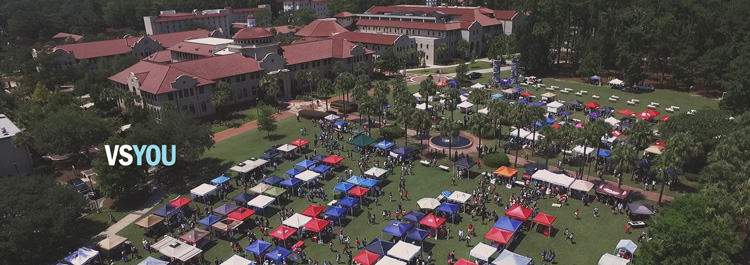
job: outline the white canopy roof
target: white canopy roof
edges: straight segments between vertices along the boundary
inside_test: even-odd
[[[425,103],[421,103],[421,104],[416,105],[416,108],[420,110],[425,110],[429,108],[431,108],[433,107]]]
[[[454,191],[447,199],[450,201],[452,201],[460,203],[466,203],[472,196],[473,195],[460,191]]]
[[[489,108],[486,107],[477,111],[479,114],[483,114],[487,115],[489,112]]]
[[[70,264],[77,265],[82,265],[87,263],[99,254],[99,252],[95,250],[86,247],[82,247],[77,250],[73,252],[68,256],[63,259]]]
[[[136,265],[168,265],[169,263],[169,262],[156,259],[156,258],[149,256],[147,257]]]
[[[570,189],[586,192],[589,192],[595,185],[595,184],[581,179],[577,179],[571,184]]]
[[[488,261],[491,256],[497,251],[497,248],[490,246],[480,242],[475,247],[471,249],[470,253],[470,257],[471,256],[480,260],[487,261]]]
[[[555,101],[553,102],[551,102],[546,105],[547,107],[547,112],[556,113],[558,113],[559,109],[559,108],[563,107],[563,104],[559,102]]]
[[[624,83],[625,82],[619,79],[616,78],[614,79],[610,81],[609,80],[609,85],[623,85]]]
[[[494,265],[527,265],[531,263],[532,259],[528,257],[522,256],[505,249],[500,254],[492,263]]]
[[[475,105],[467,101],[464,101],[462,102],[458,104],[457,103],[457,108],[466,109],[470,108],[474,106]]]
[[[419,205],[421,209],[431,209],[433,210],[438,207],[441,203],[437,199],[433,198],[423,198],[417,201],[418,207]]]
[[[259,184],[251,188],[250,187],[250,192],[258,194],[261,194],[267,190],[271,188],[271,186],[265,183],[259,183]]]
[[[516,92],[514,90],[509,88],[509,89],[502,90],[503,93],[508,94],[512,94]]]
[[[289,152],[294,150],[298,147],[293,145],[287,144],[285,144],[281,146],[276,149],[283,152]]]
[[[192,258],[200,254],[202,250],[196,247],[169,236],[163,236],[165,237],[151,246],[162,254],[168,257],[184,261],[190,260]]]
[[[486,87],[486,86],[480,83],[477,83],[473,85],[470,87],[473,89],[485,89]]]
[[[234,255],[222,263],[220,264],[223,265],[247,265],[254,264],[254,262],[239,256],[235,254],[236,255]]]
[[[460,95],[459,97],[460,101],[461,101],[463,102],[468,100],[468,97],[464,95]]]
[[[340,118],[340,116],[334,114],[330,114],[325,117],[325,119],[331,121],[336,120]]]
[[[541,94],[542,99],[546,99],[556,97],[556,94],[554,93],[548,92]]]
[[[630,253],[634,253],[638,247],[632,240],[631,240],[624,239],[620,240],[616,246],[615,250],[624,249],[630,252]]]
[[[266,207],[275,201],[275,198],[264,195],[259,195],[247,203],[247,205],[252,207],[259,208],[264,208]]]
[[[216,188],[216,186],[204,183],[197,187],[191,190],[191,194],[193,195],[202,197],[207,195],[213,192]]]
[[[598,265],[626,265],[630,262],[629,261],[625,259],[619,257],[608,253],[603,254],[598,262]]]
[[[620,122],[619,120],[613,117],[609,117],[604,120],[604,121],[614,127],[615,126],[617,126]]]
[[[523,138],[534,141],[539,140],[539,139],[544,137],[543,135],[538,132],[534,133],[532,133]]]
[[[414,256],[420,252],[421,247],[411,244],[407,243],[404,241],[400,241],[394,245],[387,253],[387,255],[404,261],[410,261]]]
[[[315,179],[320,176],[320,174],[316,172],[309,170],[307,170],[295,176],[295,178],[297,178],[303,181],[307,182]]]
[[[241,164],[245,164],[241,166],[240,165],[236,165],[230,168],[230,170],[240,173],[247,173],[261,166],[265,165],[268,161],[263,159],[258,159],[254,160],[247,160],[241,163]]]
[[[614,136],[607,138],[604,137],[606,136],[602,136],[602,141],[605,141],[610,143],[614,143],[618,138],[619,137]]]
[[[376,167],[373,167],[368,170],[364,172],[364,175],[372,176],[376,177],[380,177],[387,173],[388,171],[384,169]]]
[[[407,263],[393,258],[388,256],[384,256],[374,265],[406,265]]]
[[[563,174],[558,174],[551,172],[547,170],[539,170],[532,175],[532,179],[534,179],[546,182],[557,185],[562,186],[567,188],[571,186],[575,179],[567,176]]]
[[[645,149],[644,151],[650,153],[660,155],[663,153],[663,149],[661,147],[654,145],[652,145]]]
[[[422,96],[419,92],[415,92],[414,94],[413,92],[413,96],[416,98],[421,100]]]
[[[524,129],[520,129],[520,132],[518,128],[512,127],[510,129],[510,136],[515,137],[519,137],[524,138],[530,134],[532,133]]]
[[[578,154],[584,154],[584,148],[585,150],[585,155],[589,155],[595,151],[596,151],[596,148],[588,147],[586,147],[578,145],[579,146],[575,146],[572,151]]]
[[[302,215],[298,213],[295,213],[295,214],[283,221],[282,224],[290,227],[298,229],[303,226],[307,223],[312,220],[312,218],[307,216]]]

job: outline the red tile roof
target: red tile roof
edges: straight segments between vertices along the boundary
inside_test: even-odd
[[[332,16],[335,18],[342,18],[355,17],[356,15],[352,13],[348,12],[344,11],[346,12],[341,12]]]
[[[143,59],[141,60],[159,63],[170,63],[171,61],[171,52],[169,51],[158,51]]]
[[[349,31],[337,23],[335,19],[318,19],[305,26],[295,34],[296,36],[307,37],[329,37],[337,33]]]
[[[330,2],[330,0],[311,0],[311,2]]]
[[[198,55],[206,57],[210,57],[214,55],[212,50],[216,46],[211,45],[187,42],[181,42],[167,48],[170,51],[181,52],[185,53]]]
[[[349,52],[357,45],[353,43],[342,39],[324,39],[320,40],[299,43],[295,43],[286,46],[282,46],[283,54],[287,61],[287,65],[291,65],[301,63],[331,58],[349,58],[353,57]],[[375,52],[366,48],[366,54],[371,54]]]
[[[495,10],[494,13],[494,17],[499,20],[511,20],[517,13],[516,11],[508,10]]]
[[[253,28],[245,27],[236,33],[232,38],[233,39],[255,39],[271,37],[273,36],[273,34],[264,28],[254,27]]]
[[[232,28],[236,29],[240,29],[245,28],[248,26],[245,24],[234,24],[233,23]]]
[[[262,71],[258,63],[255,59],[243,57],[240,53],[231,55],[212,57],[166,65],[155,63],[148,61],[141,61],[130,67],[110,77],[108,79],[121,84],[127,84],[127,80],[130,73],[134,73],[139,80],[141,90],[154,94],[159,94],[177,91],[171,87],[171,83],[178,77],[182,75],[187,75],[196,78],[199,86],[213,83],[218,79],[243,74]]]
[[[162,34],[153,35],[147,36],[150,38],[162,44],[163,47],[169,47],[174,45],[185,40],[193,38],[202,38],[209,37],[211,33],[210,31],[201,29],[193,30]]]
[[[356,24],[358,26],[372,26],[393,27],[415,29],[438,30],[445,31],[462,29],[461,23],[439,23],[417,22],[399,21],[379,20],[359,19]]]
[[[188,20],[201,18],[220,17],[226,16],[229,14],[227,13],[220,13],[212,14],[200,15],[189,13],[184,13],[182,14],[162,14],[154,21],[158,23],[161,22],[177,21],[184,20]]]
[[[386,45],[393,45],[394,43],[399,37],[398,35],[389,35],[368,33],[354,32],[343,32],[333,36],[332,38],[337,39],[343,39],[355,43],[364,43]]]
[[[248,12],[256,11],[262,9],[260,8],[242,8],[240,9],[231,9],[233,13]]]
[[[412,12],[416,11],[431,12],[441,12],[448,15],[458,16],[457,20],[460,22],[470,22],[477,21],[483,26],[501,25],[497,20],[487,16],[485,13],[489,10],[477,8],[462,8],[440,7],[412,6],[401,6],[397,5],[395,6],[373,6],[369,11],[371,14],[388,13],[399,11],[403,11]],[[469,26],[470,24],[464,24]]]
[[[70,44],[60,45],[55,48],[74,53],[75,58],[79,60],[111,56],[129,53],[135,43],[144,37],[127,37],[129,38],[90,42]],[[210,32],[206,30],[194,30],[163,34],[152,35],[148,37],[162,44],[162,47],[168,47],[190,38],[199,38],[208,37]]]
[[[74,34],[60,32],[52,37],[52,39],[64,39],[71,38],[75,41],[77,41],[84,37],[83,36]]]
[[[271,29],[275,29],[277,33],[282,34],[295,33],[300,30],[300,27],[292,26],[292,28],[289,28],[289,25],[281,25],[283,26],[266,27],[265,29],[269,31],[270,33]]]

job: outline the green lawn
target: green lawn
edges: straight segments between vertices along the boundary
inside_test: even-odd
[[[489,62],[483,61],[476,61],[473,63],[469,64],[469,71],[481,69],[491,68],[492,66],[493,65]],[[432,74],[437,73],[438,69],[423,69],[421,70],[406,70],[410,73],[415,74]],[[455,68],[457,67],[444,67],[443,69],[442,67],[443,73],[455,73]]]
[[[257,119],[257,109],[253,108],[248,109],[233,113],[229,119],[224,121],[220,120],[216,120],[212,125],[211,130],[212,133],[216,133],[231,128],[240,126],[243,124]]]

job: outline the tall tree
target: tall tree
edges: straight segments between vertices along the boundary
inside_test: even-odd
[[[477,136],[479,140],[479,146],[482,146],[482,139],[487,132],[492,129],[492,125],[489,119],[486,115],[478,114],[471,116],[468,122],[468,127],[471,133]]]
[[[460,40],[459,40],[456,47],[459,52],[462,59],[465,59],[469,57],[469,42],[463,39],[462,39]]]
[[[35,102],[42,103],[46,103],[49,99],[50,91],[45,85],[41,83],[37,83],[34,90],[32,97],[32,98]]]
[[[431,117],[427,112],[423,111],[417,111],[413,113],[414,127],[420,140],[420,150],[424,150],[425,148],[424,142],[425,138],[429,135],[430,130],[433,124]]]
[[[349,104],[348,99],[348,92],[352,90],[356,83],[355,77],[351,73],[347,72],[340,73],[334,82],[334,86],[337,91],[341,91],[344,98],[343,111],[345,113],[347,112],[347,108]]]
[[[389,101],[388,100],[388,95],[390,94],[391,90],[388,84],[384,81],[377,81],[374,86],[374,90],[373,99],[375,104],[378,108],[378,113],[379,121],[377,122],[382,122],[383,109],[382,108],[388,105]],[[384,124],[380,127],[384,126]]]
[[[459,83],[460,85],[465,79],[466,81],[466,75],[468,71],[468,65],[465,63],[463,62],[457,65],[456,68],[456,79]]]
[[[309,24],[313,21],[317,19],[317,15],[315,11],[313,9],[309,8],[300,8],[294,12],[294,14],[292,18],[292,24],[296,26],[304,26]]]
[[[631,126],[628,136],[628,142],[632,143],[638,150],[642,150],[649,146],[653,141],[653,131],[650,124],[644,121],[635,121]]]
[[[267,104],[274,106],[277,104],[276,98],[280,92],[280,88],[279,86],[277,77],[274,75],[264,75],[261,79],[259,83],[260,88],[263,90],[263,101]]]
[[[440,130],[440,134],[444,139],[448,139],[449,145],[449,151],[448,153],[449,159],[453,159],[452,156],[452,140],[460,135],[460,125],[455,121],[451,118],[452,119],[442,121],[439,126]]]
[[[145,122],[132,125],[128,132],[127,140],[130,144],[137,145],[149,145],[153,144],[157,145],[176,146],[176,159],[174,167],[178,168],[189,165],[200,158],[206,150],[210,149],[214,143],[211,130],[210,125],[200,123],[195,119],[184,113],[180,113],[171,105],[167,105],[158,113],[152,114]],[[171,149],[168,148],[167,158],[172,156]]]
[[[387,47],[383,54],[376,59],[375,64],[378,69],[382,72],[387,72],[391,74],[398,72],[401,67],[401,61],[399,57],[391,47]]]
[[[609,158],[614,168],[618,173],[616,176],[618,180],[618,188],[622,183],[622,175],[626,172],[631,172],[631,181],[635,172],[637,167],[638,151],[633,145],[624,143],[619,144],[613,149],[611,157]]]
[[[218,82],[217,87],[212,94],[211,100],[211,104],[217,109],[217,112],[221,117],[223,112],[223,108],[231,101],[233,96],[233,92],[230,86],[225,82]]]
[[[434,60],[440,62],[441,62],[445,60],[446,56],[446,54],[449,50],[449,49],[448,45],[444,43],[441,43],[435,46],[435,54],[437,55],[439,60]]]
[[[98,145],[115,133],[115,125],[113,121],[96,116],[93,112],[84,110],[77,107],[65,107],[54,112],[48,113],[44,118],[33,124],[22,133],[27,135],[31,146],[40,153],[47,154],[75,154],[92,146]]]
[[[101,146],[96,157],[92,162],[92,167],[97,174],[97,188],[101,191],[103,195],[109,198],[126,200],[133,199],[142,194],[141,191],[143,191],[148,180],[146,174],[148,165],[144,163],[144,166],[140,167],[134,165],[124,166],[117,164],[113,166],[109,165],[105,148]],[[103,143],[112,147],[116,145],[123,145],[130,144],[127,139],[115,136]]]
[[[278,125],[276,124],[275,113],[273,109],[269,106],[265,105],[260,105],[259,110],[260,114],[257,122],[258,124],[258,129],[262,131],[267,131],[267,137],[270,137],[272,133],[278,129]]]
[[[326,111],[328,111],[328,100],[330,96],[334,91],[334,86],[333,82],[329,79],[325,78],[322,78],[322,79],[318,81],[318,88],[317,90],[318,98],[323,98],[325,99]]]

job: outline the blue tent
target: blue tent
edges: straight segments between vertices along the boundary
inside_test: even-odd
[[[490,97],[493,99],[498,99],[503,98],[503,95],[501,94],[494,94]]]
[[[411,240],[418,241],[422,241],[430,234],[428,231],[417,228],[413,228],[415,229],[411,229],[406,235],[406,238]]]
[[[502,78],[500,81],[501,84],[510,84],[510,79],[506,78]]]
[[[520,221],[508,218],[508,217],[503,216],[499,218],[499,219],[493,226],[496,228],[508,231],[515,232],[522,226],[522,222]]]
[[[295,165],[295,167],[301,168],[304,169],[309,169],[316,166],[316,163],[312,161],[308,160],[303,160]]]
[[[295,176],[305,171],[297,168],[292,168],[286,171],[285,172],[286,175]]]
[[[341,182],[334,187],[334,190],[342,192],[347,192],[352,188],[356,186],[356,185],[346,182]]]
[[[468,91],[464,90],[459,90],[459,94],[462,95],[469,93]]]
[[[447,190],[443,190],[441,193],[441,195],[442,195],[447,198],[447,197],[451,197],[449,196],[453,193],[452,192]]]
[[[437,207],[436,210],[438,211],[447,213],[452,214],[458,209],[458,205],[450,203],[443,203]]]
[[[394,220],[384,228],[383,227],[382,232],[397,237],[403,237],[409,229],[411,229],[413,225],[409,223],[403,223]]]
[[[537,101],[538,102],[534,102],[530,104],[533,106],[542,106],[546,105],[546,103]]]
[[[253,195],[242,192],[242,193],[239,194],[232,198],[232,202],[233,201],[240,203],[245,204],[256,197],[257,196]]]
[[[452,80],[448,82],[449,84],[456,85],[458,84],[458,81],[454,80]]]
[[[552,124],[556,122],[556,120],[552,118],[548,117],[545,120],[546,123],[548,124]]]
[[[326,158],[328,156],[322,155],[317,155],[312,157],[312,160],[319,163],[320,162]]]
[[[524,89],[517,87],[513,87],[515,88],[512,88],[514,92],[518,93],[524,90]]]
[[[379,181],[374,179],[366,179],[360,183],[360,187],[361,186],[368,188],[371,188],[379,184]]]
[[[392,105],[382,105],[384,106],[380,106],[381,110],[389,109],[391,106]]]
[[[217,185],[223,184],[231,180],[229,179],[231,178],[222,175],[212,180],[211,181],[212,184]]]
[[[348,125],[347,124],[347,122],[345,121],[339,121],[333,124],[336,126],[341,127]]]
[[[260,157],[263,159],[269,160],[277,156],[280,153],[276,150],[271,150],[266,152]]]
[[[593,80],[599,80],[602,78],[596,75],[593,76],[591,76],[590,79]]]
[[[346,210],[346,209],[340,207],[332,206],[324,213],[324,215],[335,218],[338,218],[345,214]]]
[[[318,165],[314,168],[311,170],[317,173],[324,173],[330,169],[331,168],[330,166],[321,164],[322,165]]]
[[[346,182],[356,185],[360,185],[367,179],[357,176],[351,176]]]
[[[608,150],[600,149],[602,150],[599,150],[598,154],[600,157],[604,157],[605,158],[611,156],[611,152]]]
[[[266,253],[265,257],[272,260],[276,262],[279,262],[285,259],[288,255],[292,253],[290,250],[277,246],[277,247],[267,253]]]
[[[566,116],[572,115],[573,113],[569,111],[563,111],[559,113],[559,115]]]
[[[198,221],[198,223],[203,225],[209,227],[215,223],[220,221],[221,219],[222,218],[212,215],[209,214],[209,215]]]
[[[272,244],[268,242],[266,242],[262,240],[257,240],[245,248],[245,250],[256,255],[259,255],[265,251],[272,246]]]
[[[545,124],[540,123],[542,122],[537,121],[533,124],[537,127],[541,127],[545,125]]]
[[[302,182],[300,179],[294,178],[287,178],[289,179],[285,179],[282,181],[280,183],[281,186],[289,187],[293,187],[297,185]]]
[[[233,204],[225,203],[220,206],[215,208],[213,211],[214,212],[220,215],[225,216],[237,209],[240,207],[238,206]]]
[[[175,215],[179,213],[179,208],[172,206],[167,204],[153,212],[153,214],[164,218],[170,218]]]
[[[350,197],[346,197],[338,201],[338,205],[346,207],[351,207],[355,205],[359,202],[359,199],[354,198]]]
[[[588,117],[593,118],[600,118],[602,115],[596,112],[593,112],[589,114]]]
[[[520,103],[528,103],[529,101],[528,99],[524,98],[520,99],[517,101]]]
[[[637,163],[637,167],[640,168],[645,168],[647,169],[651,167],[651,161],[647,159],[643,158],[645,159],[638,160]]]
[[[277,176],[273,175],[265,179],[264,180],[263,182],[270,185],[275,185],[282,181],[283,179]]]
[[[384,256],[388,253],[387,252],[396,244],[389,241],[383,240],[379,238],[375,238],[368,246],[364,247],[364,250],[383,256]]]
[[[568,103],[573,106],[577,106],[582,104],[584,103],[578,100],[573,100]]]
[[[423,217],[424,219],[425,214],[420,212],[411,211],[402,217],[402,218],[407,221],[413,224],[419,223],[420,222]]]
[[[399,156],[406,156],[411,154],[416,150],[412,148],[407,146],[405,146],[396,149],[390,152],[397,154]]]
[[[384,150],[387,150],[395,146],[395,144],[391,142],[385,141],[383,141],[375,145],[375,149],[376,148]]]
[[[600,109],[608,112],[612,112],[614,109],[614,108],[607,106],[603,107]]]

